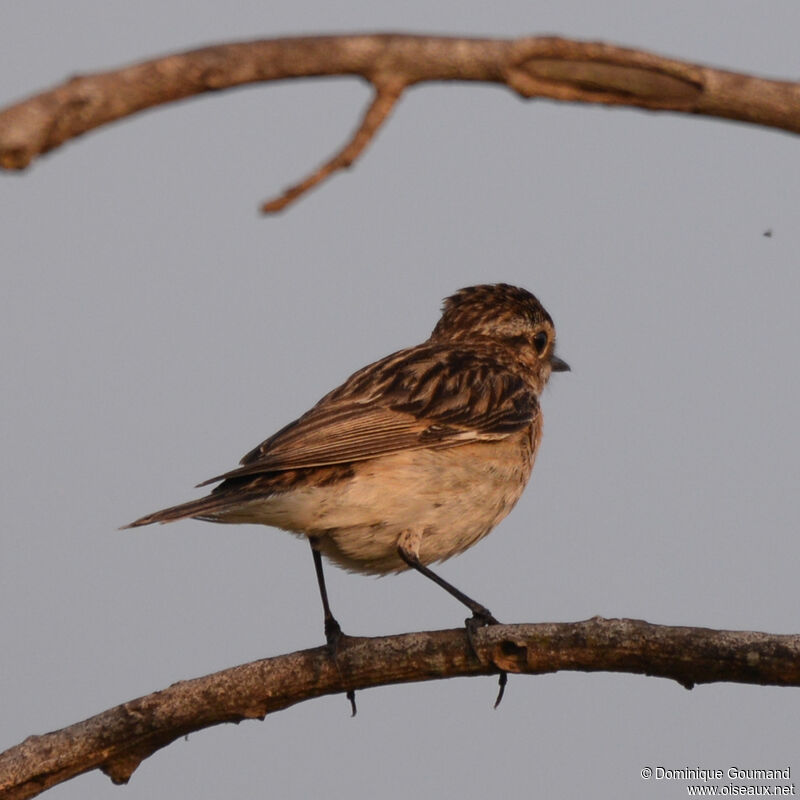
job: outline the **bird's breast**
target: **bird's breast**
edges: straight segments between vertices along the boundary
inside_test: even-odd
[[[340,565],[355,571],[377,573],[404,570],[406,565],[397,556],[398,538],[406,530],[422,530],[419,560],[427,564],[446,559],[470,547],[491,531],[516,504],[530,476],[539,434],[531,427],[500,440],[469,444],[440,450],[430,449],[404,452],[355,464],[354,476],[344,485],[317,495],[313,505],[316,515],[311,533],[320,537],[322,551]]]

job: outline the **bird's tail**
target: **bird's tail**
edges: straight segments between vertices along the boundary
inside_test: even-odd
[[[121,530],[143,526],[155,523],[166,523],[187,518],[213,519],[219,511],[231,504],[226,495],[212,494],[205,497],[178,505],[163,509],[142,517],[127,525],[121,526]]]

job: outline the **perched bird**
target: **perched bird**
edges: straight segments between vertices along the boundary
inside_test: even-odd
[[[199,485],[222,482],[207,496],[136,519],[128,528],[189,518],[224,523],[255,523],[277,527],[307,538],[311,545],[324,612],[326,639],[333,648],[342,632],[330,609],[322,569],[322,555],[350,571],[383,575],[412,568],[434,581],[471,610],[473,626],[497,623],[491,612],[444,580],[427,566],[464,551],[489,533],[512,510],[529,478],[543,429],[539,398],[552,372],[570,369],[555,353],[555,332],[552,319],[531,292],[505,284],[466,287],[445,300],[441,317],[427,342],[396,352],[356,372],[304,414],[244,456],[240,467]]]

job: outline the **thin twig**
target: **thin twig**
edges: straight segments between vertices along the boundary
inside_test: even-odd
[[[374,98],[365,113],[359,126],[351,138],[342,149],[316,170],[301,181],[285,190],[280,196],[262,204],[261,211],[266,214],[279,212],[315,186],[339,170],[349,168],[367,147],[381,126],[385,122],[405,88],[405,84],[400,81],[376,85]]]

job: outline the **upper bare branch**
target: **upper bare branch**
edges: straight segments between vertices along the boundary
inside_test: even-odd
[[[524,97],[636,107],[717,116],[800,133],[800,84],[764,79],[670,59],[647,52],[603,44],[548,37],[509,39],[481,39],[393,34],[298,37],[225,44],[162,57],[108,72],[79,76],[0,112],[0,168],[23,169],[40,155],[92,129],[150,107],[202,93],[258,82],[301,77],[347,75],[361,76],[375,86],[376,98],[351,142],[316,173],[263,207],[265,211],[277,211],[338,169],[347,165],[362,152],[406,87],[426,81],[477,81],[504,84]]]
[[[496,674],[499,670],[530,674],[568,670],[629,672],[672,678],[688,688],[698,683],[725,681],[800,687],[800,635],[793,636],[652,625],[643,621],[595,618],[582,622],[491,626],[476,632],[473,652],[463,629],[415,633],[377,638],[344,638],[334,663],[324,647],[252,662],[200,678],[179,682],[160,692],[133,700],[59,731],[31,737],[0,755],[0,799],[22,800],[77,775],[99,767],[117,783],[126,782],[142,760],[184,734],[217,724],[264,716],[310,698],[390,684],[463,676]]]

